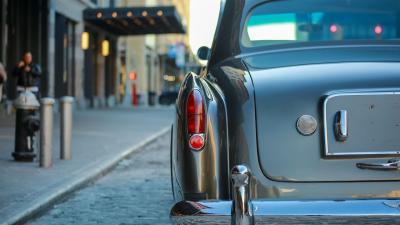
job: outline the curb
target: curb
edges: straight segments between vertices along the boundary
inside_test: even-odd
[[[53,205],[66,196],[84,187],[88,184],[100,178],[108,173],[115,168],[120,161],[128,157],[133,153],[140,149],[149,144],[161,136],[168,133],[171,129],[169,125],[156,133],[150,136],[139,143],[132,146],[99,166],[89,171],[73,181],[68,185],[62,187],[58,190],[50,194],[44,198],[38,201],[27,209],[4,222],[0,225],[7,225],[24,224],[30,219],[38,215]]]

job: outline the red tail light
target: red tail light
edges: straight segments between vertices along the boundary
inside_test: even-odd
[[[197,150],[201,150],[204,146],[205,120],[205,109],[204,100],[199,90],[194,90],[188,95],[187,106],[187,129],[189,136],[189,145],[192,149]]]
[[[190,137],[189,142],[189,144],[192,149],[197,150],[201,150],[204,146],[204,135],[202,134],[194,134]]]

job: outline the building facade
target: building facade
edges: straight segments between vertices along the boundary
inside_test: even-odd
[[[126,63],[125,68],[127,74],[136,74],[135,79],[128,80],[126,84],[126,92],[132,96],[132,92],[136,93],[139,97],[138,104],[146,105],[152,105],[156,103],[157,96],[166,91],[176,91],[184,74],[189,71],[185,66],[187,61],[195,61],[189,48],[188,28],[190,9],[190,1],[186,0],[138,0],[134,1],[124,0],[120,0],[115,2],[120,7],[134,7],[145,6],[149,7],[160,6],[175,6],[182,23],[186,30],[186,34],[172,34],[133,36],[126,37],[119,40],[120,49],[124,49],[126,58]],[[125,104],[129,104],[132,98],[125,98]],[[180,58],[180,65],[177,65]]]
[[[42,96],[51,96],[57,98],[67,95],[75,97],[78,108],[115,106],[119,104],[152,105],[155,101],[155,97],[168,87],[176,85],[185,70],[184,65],[188,57],[188,34],[139,35],[129,36],[122,36],[112,30],[86,20],[84,14],[89,9],[114,9],[128,7],[175,6],[186,28],[189,16],[189,0],[67,0],[1,0],[0,5],[0,24],[1,28],[0,41],[0,60],[5,66],[10,78],[7,84],[7,95],[10,100],[16,98],[16,79],[11,76],[13,69],[27,51],[32,52],[34,62],[40,64],[43,72],[40,86]],[[176,66],[175,60],[179,56],[181,65],[183,57],[183,65]],[[104,20],[108,23],[119,23],[124,21]],[[176,45],[181,49],[177,54]],[[149,32],[158,33],[155,29]],[[97,17],[101,19],[101,12]]]

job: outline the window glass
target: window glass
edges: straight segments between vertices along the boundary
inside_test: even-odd
[[[363,40],[388,40],[399,39],[400,35],[400,0],[327,0],[323,1],[313,0],[290,0],[265,3],[255,8],[250,14],[245,24],[242,39],[242,44],[248,47],[289,43],[319,41]]]

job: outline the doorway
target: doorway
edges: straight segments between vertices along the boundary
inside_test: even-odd
[[[4,29],[1,30],[2,44],[6,52],[2,49],[2,61],[5,65],[10,78],[7,83],[7,95],[9,99],[14,99],[16,96],[16,79],[11,76],[13,69],[22,58],[23,54],[28,51],[32,53],[33,57],[33,62],[38,64],[42,67],[42,72],[40,90],[42,96],[47,96],[48,91],[47,66],[47,49],[48,38],[47,34],[48,8],[48,0],[32,0],[28,1],[24,0],[10,0],[8,1],[2,1],[3,12],[6,12],[6,16],[2,15]]]
[[[75,90],[74,84],[75,76],[75,47],[76,43],[75,36],[75,23],[64,16],[60,14],[56,13],[55,34],[55,97],[59,98],[63,96],[74,96]]]

